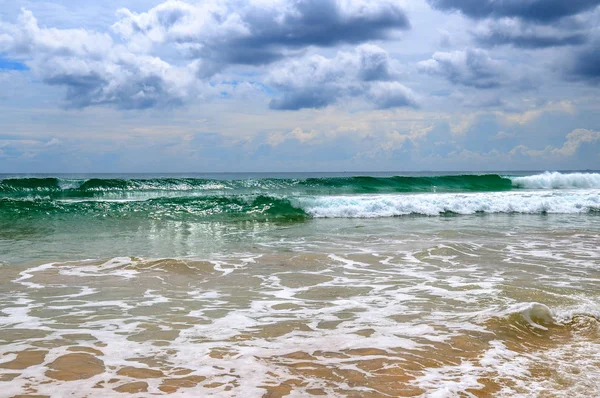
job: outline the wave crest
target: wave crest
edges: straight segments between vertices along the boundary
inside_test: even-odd
[[[13,194],[44,193],[53,197],[86,197],[120,193],[166,192],[194,191],[199,192],[233,190],[240,192],[276,192],[293,190],[311,194],[328,194],[333,193],[344,194],[421,192],[503,191],[512,189],[512,180],[495,174],[477,175],[411,176],[374,177],[370,176],[336,177],[289,179],[266,178],[237,180],[220,180],[196,178],[103,179],[95,178],[84,180],[70,180],[54,178],[16,178],[0,180],[0,194]]]
[[[559,213],[564,214],[585,213],[600,209],[600,195],[586,192],[558,193],[550,194],[539,192],[528,193],[520,192],[510,192],[506,193],[444,194],[392,195],[362,196],[329,196],[298,198],[291,202],[305,210],[308,214],[318,218],[367,218],[400,216],[414,214],[432,216],[447,214],[458,214],[465,215],[479,213],[511,213],[534,214]]]
[[[511,178],[513,185],[518,188],[533,189],[565,189],[600,188],[600,174],[594,173],[573,173],[565,174],[557,172],[544,172],[546,173],[536,175]]]
[[[493,192],[497,192],[526,189],[600,188],[600,174],[584,173],[563,174],[556,172],[548,172],[541,174],[519,177],[511,177],[494,174],[477,174],[425,176],[397,176],[381,177],[367,176],[304,178],[267,178],[227,180],[196,178],[149,178],[145,179],[133,178],[102,178],[80,179],[46,178],[11,178],[0,180],[0,197],[24,197],[34,195],[41,195],[51,198],[100,198],[104,197],[119,198],[143,198],[197,194],[209,195],[221,192],[244,194],[268,194],[333,195],[361,194],[424,193]]]
[[[525,325],[529,327],[531,331],[546,332],[559,329],[565,330],[582,335],[596,334],[600,333],[600,314],[597,309],[588,305],[582,305],[572,308],[564,309],[552,309],[544,304],[536,302],[516,303],[500,313],[493,314],[493,318],[497,320],[504,320],[505,326],[512,325]]]
[[[437,216],[450,214],[465,215],[480,213],[569,214],[596,212],[600,211],[600,194],[587,191],[524,192],[501,192],[452,194],[415,194],[409,195],[395,194],[327,196],[220,195],[181,197],[162,197],[144,200],[56,200],[45,198],[0,198],[0,216],[17,218],[41,216],[54,214],[95,217],[143,217],[167,219],[188,219],[205,218],[225,220],[254,219],[278,219],[303,220],[309,217],[320,218],[378,218],[411,215]]]

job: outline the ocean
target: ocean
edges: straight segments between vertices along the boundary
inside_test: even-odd
[[[415,397],[588,397],[600,393],[600,172],[414,173],[303,173],[28,175],[0,175],[0,396],[97,397],[127,396],[220,397]]]

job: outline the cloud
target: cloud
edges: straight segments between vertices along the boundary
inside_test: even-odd
[[[485,50],[479,49],[468,49],[464,51],[444,52],[437,52],[433,54],[431,59],[418,63],[419,70],[427,74],[442,76],[452,83],[457,84],[484,89],[497,87],[504,83],[505,75],[500,62],[491,58]]]
[[[376,82],[370,86],[366,97],[379,109],[385,109],[401,107],[417,107],[418,105],[415,94],[408,88],[398,82]]]
[[[571,115],[576,115],[576,108],[571,101],[561,101],[559,102],[550,102],[536,108],[537,109],[526,110],[521,112],[497,114],[502,117],[505,123],[510,124],[526,125],[548,113],[561,113]]]
[[[291,60],[281,64],[270,72],[267,82],[281,94],[280,98],[273,99],[270,104],[270,108],[284,110],[295,110],[305,108],[322,108],[334,103],[343,98],[362,97],[379,109],[403,106],[416,106],[416,100],[412,91],[393,79],[397,79],[400,75],[400,67],[382,48],[368,44],[357,46],[353,53],[345,52],[338,52],[336,56],[330,59],[316,55]]]
[[[258,65],[268,64],[284,58],[290,51],[302,50],[308,46],[330,47],[340,44],[356,44],[370,40],[387,38],[392,31],[409,29],[410,25],[405,13],[395,0],[385,0],[374,2],[363,0],[278,0],[269,2],[260,0],[246,1],[210,1],[195,5],[176,0],[169,0],[146,12],[138,14],[125,9],[119,10],[120,20],[113,25],[113,30],[122,36],[133,48],[142,49],[157,45],[172,44],[182,53],[191,58],[202,59],[200,76],[209,76],[231,64]]]
[[[569,79],[586,81],[595,84],[600,84],[600,37],[589,45],[575,51],[570,55],[571,59],[566,64],[566,77]]]
[[[28,159],[33,158],[44,152],[55,149],[61,145],[61,141],[55,138],[51,138],[46,141],[38,139],[31,139],[21,138],[17,139],[13,138],[8,139],[6,138],[0,138],[0,158],[17,158]]]
[[[590,32],[597,22],[594,14],[600,4],[600,0],[576,0],[572,1],[556,0],[428,0],[429,4],[438,9],[448,11],[458,11],[467,17],[480,21],[471,32],[478,44],[483,46],[512,45],[516,47],[529,49],[582,44],[588,40]]]
[[[567,27],[560,24],[548,25],[542,25],[532,24],[517,18],[502,18],[497,20],[493,19],[486,20],[479,24],[473,32],[475,39],[480,45],[491,46],[509,44],[522,48],[540,48],[571,45],[576,45],[584,43],[588,40],[588,29],[584,26],[580,26],[571,24]]]
[[[561,148],[556,148],[552,152],[563,156],[571,156],[575,155],[579,148],[585,144],[591,144],[600,141],[600,132],[591,130],[583,129],[574,130],[566,136],[566,141]]]
[[[585,146],[595,144],[596,142],[600,142],[600,132],[586,129],[576,129],[565,136],[565,141],[561,147],[556,147],[548,146],[541,150],[530,149],[526,146],[520,145],[511,150],[510,154],[519,154],[542,158],[550,156],[570,158],[575,155]],[[599,155],[597,151],[595,155]]]
[[[452,46],[452,39],[450,34],[447,30],[439,29],[438,30],[439,37],[438,42],[438,46],[442,48],[448,48]]]
[[[277,132],[271,133],[267,138],[267,143],[273,147],[278,146],[284,142],[291,139],[296,140],[302,144],[309,143],[313,143],[321,134],[315,130],[305,131],[298,127],[287,133]]]
[[[134,13],[127,9],[118,10],[119,19],[112,27],[113,35],[82,29],[62,29],[41,27],[30,11],[23,10],[16,25],[0,24],[0,53],[7,53],[13,66],[24,63],[47,84],[66,88],[65,102],[68,107],[81,108],[96,105],[112,105],[122,109],[140,109],[181,105],[194,99],[219,95],[218,82],[207,81],[230,65],[259,65],[270,64],[292,54],[299,54],[311,46],[327,47],[347,43],[359,43],[367,40],[387,38],[392,31],[409,29],[409,22],[404,12],[394,0],[385,0],[374,3],[364,0],[284,0],[266,1],[216,0],[193,4],[175,0],[168,0],[146,12]],[[369,54],[365,51],[360,70],[364,82],[390,79],[387,54],[375,51]],[[315,97],[303,100],[307,103],[330,103],[331,99]],[[374,90],[373,101],[387,101],[380,98],[382,90]]]
[[[19,24],[11,27],[12,33],[9,40],[5,40],[0,49],[16,57],[20,57],[46,84],[66,87],[66,102],[68,106],[80,108],[95,105],[108,104],[127,109],[136,109],[180,104],[193,94],[195,84],[193,71],[187,68],[173,66],[157,57],[130,52],[125,46],[114,43],[110,35],[87,31],[83,29],[64,29],[40,28],[36,19],[30,11],[23,11],[19,19]]]
[[[584,12],[595,8],[600,4],[600,0],[572,0],[568,1],[562,0],[427,0],[430,5],[441,10],[458,11],[469,17],[477,19],[509,17],[517,17],[525,20],[543,23],[551,23],[557,20]]]

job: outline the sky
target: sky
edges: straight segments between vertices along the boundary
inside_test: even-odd
[[[411,171],[569,170],[600,169],[600,0],[207,0],[198,2],[173,0],[106,0],[99,3],[75,0],[0,0],[0,173],[110,172]]]

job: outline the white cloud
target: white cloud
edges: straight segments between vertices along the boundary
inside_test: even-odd
[[[418,66],[421,71],[433,75],[438,75],[443,77],[455,84],[460,84],[480,88],[492,88],[500,86],[504,82],[505,76],[502,63],[491,58],[487,51],[480,49],[468,49],[464,51],[444,52],[437,52],[432,55],[431,59],[420,62]]]
[[[281,93],[281,97],[273,100],[270,105],[273,109],[281,109],[322,108],[345,98],[362,97],[378,108],[388,108],[402,106],[417,106],[415,96],[411,90],[395,80],[401,76],[400,65],[391,59],[385,50],[377,46],[367,44],[356,47],[353,52],[338,52],[334,58],[327,58],[317,55],[300,58],[285,62],[279,65],[270,72],[267,82]]]
[[[44,152],[54,149],[56,147],[61,145],[61,141],[55,138],[53,138],[47,141],[32,139],[0,139],[0,157],[9,158],[9,157],[26,158],[33,158]]]
[[[572,115],[577,111],[574,105],[571,101],[562,101],[558,102],[550,102],[534,109],[527,110],[519,113],[514,113],[498,114],[504,117],[505,123],[510,124],[515,124],[526,125],[537,119],[546,113],[555,112],[566,113]]]
[[[387,37],[391,31],[409,29],[409,22],[403,10],[395,0],[385,0],[374,2],[363,0],[306,0],[302,1],[280,0],[269,1],[259,0],[244,1],[238,0],[222,1],[216,0],[193,4],[177,0],[169,0],[143,13],[135,13],[125,9],[119,10],[119,21],[112,26],[113,30],[121,36],[134,51],[149,51],[153,46],[174,45],[183,56],[201,60],[199,74],[204,77],[210,76],[232,64],[257,65],[269,64],[284,57],[291,51],[302,50],[309,46],[328,47],[346,43],[354,44]]]
[[[524,145],[520,145],[514,148],[510,152],[511,155],[524,155],[541,158],[555,157],[568,158],[573,157],[582,146],[586,144],[593,144],[600,141],[600,132],[586,129],[576,129],[566,135],[564,144],[560,147],[546,146],[544,149],[540,150],[531,149]]]
[[[304,130],[298,127],[287,133],[277,132],[272,133],[268,136],[267,141],[270,145],[275,147],[290,139],[294,139],[298,141],[303,144],[312,143],[321,135],[317,130],[304,131]]]
[[[66,99],[68,106],[83,107],[92,105],[111,104],[123,108],[146,108],[156,106],[166,106],[178,104],[197,94],[199,89],[192,68],[174,66],[155,56],[133,53],[123,45],[115,43],[108,34],[90,32],[84,29],[65,29],[41,28],[31,12],[23,10],[18,25],[9,27],[13,34],[10,41],[4,41],[2,51],[21,57],[46,84],[64,86],[67,90]]]
[[[566,157],[573,156],[582,145],[594,143],[600,140],[600,132],[591,130],[583,129],[574,130],[566,136],[566,140],[561,148],[555,148],[551,150],[551,153],[555,155],[565,156]]]
[[[408,20],[402,8],[393,0],[374,2],[363,0],[280,0],[270,1],[212,0],[196,4],[175,0],[168,0],[145,12],[137,13],[125,8],[119,9],[117,22],[112,25],[112,34],[84,29],[62,29],[41,27],[31,12],[23,10],[16,25],[0,24],[0,52],[24,62],[47,84],[66,87],[66,105],[79,108],[95,105],[113,105],[119,108],[136,109],[177,105],[212,93],[219,95],[218,81],[207,81],[231,65],[262,66],[306,50],[309,46],[328,47],[346,43],[361,43],[368,40],[387,38],[392,31],[409,29]],[[361,65],[361,79],[365,81],[390,79],[393,73],[387,52],[375,47],[365,46],[358,61]],[[393,104],[400,102],[399,87],[390,87],[394,92]],[[372,94],[378,102],[381,95],[379,90]]]

